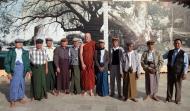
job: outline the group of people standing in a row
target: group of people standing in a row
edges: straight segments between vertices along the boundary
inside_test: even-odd
[[[27,75],[31,76],[31,99],[40,100],[44,98],[48,98],[47,92],[57,95],[61,93],[70,94],[82,94],[83,96],[88,93],[92,96],[94,96],[94,89],[96,84],[96,93],[101,96],[107,96],[110,94],[111,97],[115,97],[115,79],[117,84],[118,98],[123,99],[125,102],[129,99],[137,103],[136,95],[137,97],[137,88],[136,81],[140,76],[140,66],[142,66],[145,72],[145,81],[146,95],[145,99],[150,97],[158,102],[159,100],[156,95],[158,89],[160,69],[163,63],[163,58],[168,59],[167,90],[167,96],[166,101],[171,102],[172,100],[173,90],[174,84],[176,89],[175,100],[176,104],[179,104],[181,99],[181,92],[182,80],[185,79],[188,69],[188,56],[181,48],[182,41],[179,39],[174,40],[174,45],[175,49],[171,50],[166,54],[162,56],[159,51],[154,48],[154,41],[148,41],[147,44],[148,50],[144,51],[140,60],[139,54],[134,50],[134,43],[130,42],[126,43],[126,50],[119,46],[119,38],[115,37],[112,38],[112,49],[108,52],[105,48],[105,44],[104,40],[99,40],[97,49],[95,41],[91,40],[91,33],[85,33],[85,40],[83,44],[79,44],[79,39],[75,38],[73,40],[73,46],[69,48],[67,39],[65,38],[61,39],[60,46],[55,48],[53,45],[53,40],[47,37],[46,42],[47,46],[43,48],[43,40],[38,38],[35,42],[36,46],[29,51],[29,52],[23,49],[23,41],[19,39],[15,40],[15,48],[9,51],[5,59],[5,70],[8,74],[8,78],[10,79],[10,89],[9,98],[11,107],[14,107],[16,100],[23,104],[27,101],[24,100],[25,92],[25,76]],[[121,80],[123,77],[123,95],[121,92]],[[110,71],[110,85],[108,82],[108,71]],[[109,92],[109,85],[110,87],[110,93]]]

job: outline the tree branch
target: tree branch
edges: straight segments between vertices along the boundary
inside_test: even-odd
[[[67,1],[63,1],[68,8],[70,8],[70,10],[72,10],[74,14],[78,17],[81,22],[85,24],[86,23],[88,22],[83,18],[83,17],[76,9],[72,7],[70,3]]]

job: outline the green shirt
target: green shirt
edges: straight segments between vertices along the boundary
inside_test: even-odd
[[[8,74],[13,74],[14,72],[15,63],[16,57],[16,53],[15,49],[16,48],[12,49],[9,51],[8,52],[5,58],[4,64],[5,70]],[[23,49],[22,50],[22,59],[24,67],[24,74],[27,74],[25,73],[31,71],[30,67],[29,52]]]

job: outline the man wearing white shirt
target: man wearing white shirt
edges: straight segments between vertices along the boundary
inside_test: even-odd
[[[109,54],[107,50],[105,48],[105,41],[101,39],[99,41],[99,47],[95,52],[95,64],[97,67],[96,80],[97,78],[96,86],[96,90],[97,94],[101,96],[105,96],[109,95],[109,91],[108,76],[108,70],[109,58]]]
[[[31,72],[30,65],[29,55],[28,51],[24,50],[23,47],[23,40],[19,39],[16,39],[15,42],[15,48],[9,50],[5,59],[4,66],[5,66],[5,70],[8,74],[8,79],[10,79],[10,88],[9,95],[10,107],[14,107],[15,106],[15,102],[19,101],[19,102],[23,104],[27,102],[24,100],[25,92],[25,77],[27,73],[29,75],[30,70]]]
[[[53,45],[53,39],[51,38],[46,38],[46,43],[47,47],[46,45],[45,50],[47,55],[48,67],[48,74],[46,76],[46,88],[47,92],[49,92],[53,94],[53,95],[57,94],[55,93],[56,85],[56,79],[55,70],[55,66],[53,60],[54,51],[55,47]]]
[[[139,58],[138,53],[133,50],[134,46],[134,44],[132,43],[127,43],[127,49],[123,55],[120,61],[120,72],[123,76],[123,91],[124,101],[128,101],[126,100],[130,99],[135,102],[139,101],[136,99],[135,99],[137,95],[137,89],[136,80],[139,78],[140,74],[140,62]]]
[[[16,56],[16,60],[14,61],[18,61],[22,63],[23,63],[22,58],[22,49],[20,48],[15,48],[16,53],[17,55]]]

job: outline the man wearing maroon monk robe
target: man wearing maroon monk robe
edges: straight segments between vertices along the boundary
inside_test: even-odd
[[[90,33],[86,33],[85,36],[85,40],[84,44],[81,45],[80,50],[80,57],[82,69],[81,74],[81,80],[83,92],[83,95],[86,95],[88,90],[90,92],[90,96],[94,96],[93,90],[95,85],[95,81],[94,66],[94,61],[95,45],[95,40],[94,42],[91,38],[91,34]]]

